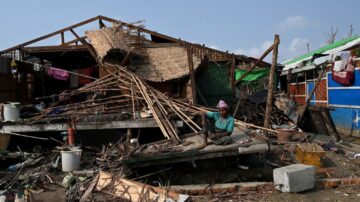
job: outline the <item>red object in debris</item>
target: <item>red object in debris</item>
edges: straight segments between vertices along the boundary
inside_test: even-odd
[[[75,140],[74,129],[70,127],[70,128],[67,129],[68,137],[68,144],[70,145],[74,145],[75,144]]]

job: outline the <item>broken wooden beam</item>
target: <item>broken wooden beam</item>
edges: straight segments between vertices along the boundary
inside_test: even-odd
[[[268,91],[267,98],[265,115],[264,120],[264,128],[270,128],[270,119],[272,110],[273,102],[273,94],[274,82],[275,70],[277,65],[278,47],[280,42],[279,35],[275,35],[274,40],[274,45],[273,52],[272,63],[270,72],[269,76]],[[267,136],[267,132],[265,132],[265,136]]]
[[[234,193],[240,191],[254,191],[264,189],[264,187],[270,187],[270,189],[274,189],[273,187],[273,183],[271,182],[242,182],[240,183],[232,183],[216,184],[212,185],[208,184],[190,185],[172,186],[170,186],[170,190],[181,193],[183,193],[191,195],[205,195],[209,193],[210,192],[214,194],[219,193],[221,193],[225,191],[227,192]]]
[[[129,200],[134,202],[143,201],[185,201],[190,197],[187,195],[181,194],[161,188],[152,186],[123,178],[117,176],[113,176],[109,173],[104,172],[100,171],[99,178],[96,188],[96,190],[105,193],[121,198]]]

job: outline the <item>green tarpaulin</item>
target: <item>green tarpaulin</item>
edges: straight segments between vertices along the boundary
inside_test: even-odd
[[[248,83],[264,77],[268,75],[270,70],[270,69],[266,68],[268,69],[260,69],[251,71],[246,77],[242,79],[241,83]],[[237,69],[235,71],[235,80],[238,80],[241,76],[247,72],[247,70],[243,70]]]

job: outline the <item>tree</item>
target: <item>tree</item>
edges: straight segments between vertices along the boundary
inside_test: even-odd
[[[328,32],[328,36],[327,43],[330,44],[334,43],[336,39],[336,37],[338,33],[338,27],[337,25],[335,32],[332,25],[331,27],[331,30],[329,34]]]

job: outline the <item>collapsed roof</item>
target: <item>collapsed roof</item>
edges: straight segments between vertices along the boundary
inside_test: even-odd
[[[129,32],[132,38],[126,38],[131,40],[131,43],[136,44],[138,48],[145,48],[149,55],[148,60],[152,64],[140,64],[137,73],[145,79],[153,81],[165,81],[171,79],[178,78],[188,74],[188,70],[186,70],[184,56],[188,47],[190,48],[194,57],[194,68],[196,69],[197,63],[205,57],[212,61],[229,61],[234,59],[240,62],[250,63],[256,61],[256,58],[251,58],[241,55],[236,55],[226,52],[209,48],[204,45],[196,44],[155,32],[138,25],[124,22],[103,16],[97,16],[81,22],[15,46],[2,51],[0,51],[0,55],[11,57],[17,57],[23,60],[35,60],[34,59],[46,60],[62,68],[80,68],[86,66],[97,64],[97,58],[91,53],[89,43],[96,48],[96,42],[90,33],[97,33],[89,31],[88,34],[82,36],[78,34],[82,30],[91,23],[97,22],[100,29],[96,32],[109,33],[103,37],[109,36],[113,30],[108,27],[116,27]],[[105,49],[104,53],[97,49],[97,54],[100,58],[105,57],[106,50],[109,46],[120,45],[110,42],[102,44]],[[54,45],[53,42],[44,46],[45,41],[52,37],[60,37],[62,43]],[[123,44],[122,47],[126,52],[126,45],[129,49],[129,44]],[[180,68],[175,71],[169,70],[171,67]],[[144,71],[149,67],[153,69],[150,75],[149,70]],[[164,55],[164,53],[174,53],[173,57],[168,54]],[[122,34],[122,32],[115,32],[117,35]],[[169,72],[163,72],[167,68]],[[269,64],[263,63],[264,67]]]
[[[130,34],[128,30],[123,30],[116,26],[109,28],[105,28],[93,31],[85,32],[100,61],[104,61],[113,62],[118,60],[119,55],[126,55],[130,50],[131,52],[129,68],[134,70],[135,73],[145,80],[156,82],[161,82],[180,78],[189,74],[188,59],[187,48],[174,44],[161,47],[153,47],[149,46],[149,42],[144,38],[136,37]],[[196,70],[201,61],[199,57],[193,55],[194,70]]]

